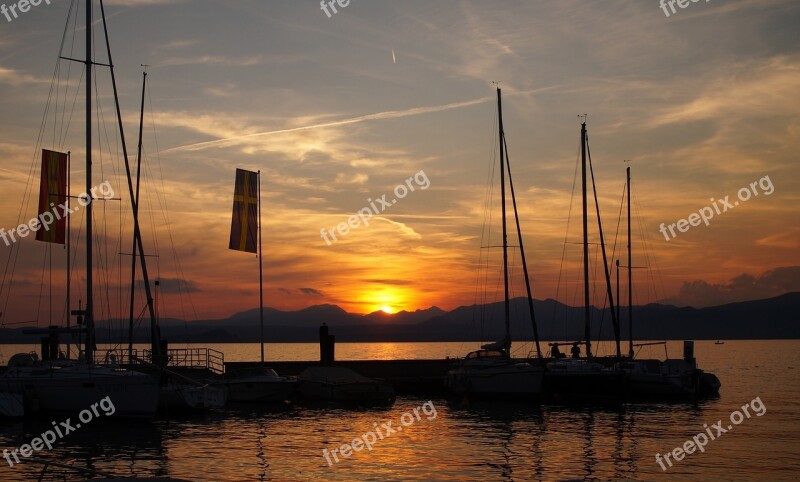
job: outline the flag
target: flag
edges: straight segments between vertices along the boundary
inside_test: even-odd
[[[42,154],[42,160],[39,205],[39,219],[43,224],[36,233],[36,240],[56,244],[65,244],[66,234],[66,216],[61,215],[62,211],[58,206],[66,203],[67,154],[43,149]]]
[[[231,232],[229,248],[235,250],[257,253],[258,207],[259,209],[258,173],[237,168],[236,173]]]

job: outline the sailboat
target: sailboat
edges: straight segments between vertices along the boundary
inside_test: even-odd
[[[110,68],[122,145],[125,150],[124,138],[110,47],[102,0],[100,1],[109,65],[97,63],[93,59],[93,0],[86,1],[86,40],[85,60],[79,62],[85,64],[86,108],[86,204],[81,203],[86,213],[86,305],[68,314],[77,317],[77,327],[34,329],[25,330],[25,334],[48,335],[42,344],[42,359],[35,353],[19,353],[10,358],[7,371],[0,378],[0,392],[14,394],[10,399],[17,400],[22,397],[25,414],[48,413],[76,413],[89,407],[105,397],[110,397],[115,407],[114,417],[154,417],[159,397],[158,380],[152,376],[115,367],[103,366],[95,364],[95,317],[93,297],[93,258],[94,254],[92,204],[93,199],[92,152],[92,127],[94,111],[92,107],[93,69],[95,65],[104,65]],[[68,203],[66,175],[68,168],[68,154],[43,150],[42,161],[43,177],[42,186],[47,189],[40,198],[45,200],[45,207],[53,195],[49,188],[57,189],[56,199]],[[60,351],[59,334],[84,335],[83,349],[78,360],[71,360]],[[134,228],[141,251],[141,239],[126,152],[125,163],[134,211]],[[65,240],[53,239],[47,241],[68,245],[68,231]],[[44,180],[52,178],[59,179],[51,184]],[[62,174],[52,176],[54,170]],[[68,274],[67,285],[71,282]]]
[[[181,367],[180,361],[173,358],[175,351],[168,349],[166,342],[153,343],[149,353],[152,360],[141,359],[133,355],[133,338],[136,261],[138,244],[135,232],[132,250],[130,305],[129,316],[129,341],[128,351],[130,360],[150,368],[159,375],[161,380],[159,406],[161,410],[200,411],[223,408],[227,402],[228,393],[226,388],[197,380],[178,372]],[[147,71],[143,75],[138,144],[138,152],[136,164],[135,206],[139,205],[140,176],[142,163],[144,107],[147,82]],[[160,331],[158,325],[158,314],[150,294],[147,273],[143,268],[143,276],[145,280],[147,303],[151,313],[151,340],[160,340]],[[144,253],[140,250],[138,254],[142,266],[147,267]],[[156,280],[155,284],[157,293],[160,281]],[[189,364],[193,362],[191,354]],[[186,356],[177,356],[178,360]],[[198,350],[199,357],[202,350]]]
[[[513,185],[503,125],[501,88],[497,86],[497,99],[501,182],[503,247],[504,305],[505,337],[497,342],[483,345],[480,350],[474,351],[459,361],[457,366],[446,373],[445,386],[455,394],[479,397],[486,396],[537,397],[541,395],[545,369],[539,364],[511,357],[509,277],[505,176],[507,170],[513,204],[520,251],[528,297],[528,301],[538,357],[541,358],[538,335],[533,309],[532,297]]]
[[[628,358],[619,362],[618,367],[624,373],[625,389],[627,398],[660,397],[691,397],[701,394],[713,394],[719,392],[720,384],[716,376],[698,369],[694,353],[694,342],[684,340],[684,358],[680,359],[635,359],[634,346],[666,345],[666,341],[634,344],[633,331],[632,273],[634,268],[632,264],[631,217],[631,169],[628,165],[626,172],[627,228],[628,294],[629,350]]]
[[[238,251],[255,252],[259,260],[259,289],[260,351],[261,359],[258,367],[225,373],[212,381],[212,385],[226,387],[228,391],[228,400],[232,402],[249,402],[278,403],[288,401],[298,385],[297,379],[279,376],[273,369],[265,367],[264,341],[263,266],[262,232],[261,225],[261,188],[260,171],[254,172],[237,168],[235,185],[232,228],[229,248]]]
[[[591,336],[591,311],[589,281],[587,170],[591,175],[604,268],[607,293],[615,336],[616,354],[617,361],[621,358],[619,324],[614,309],[614,302],[612,294],[599,207],[590,155],[587,164],[588,140],[585,114],[581,124],[581,156],[583,247],[584,317],[584,339],[573,343],[573,356],[569,358],[559,357],[555,355],[558,344],[553,344],[553,360],[547,363],[545,386],[549,397],[559,401],[572,399],[587,400],[617,400],[621,395],[622,373],[617,369],[607,367],[603,360],[595,357],[592,352]],[[585,345],[585,356],[580,356],[580,344]]]

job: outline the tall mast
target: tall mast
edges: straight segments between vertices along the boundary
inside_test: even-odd
[[[599,204],[590,151],[588,147],[588,139],[587,142],[587,149],[589,160],[589,166],[593,189],[593,194],[597,218],[599,236],[607,293],[612,322],[615,338],[616,357],[621,358],[620,343],[620,333],[619,320],[615,311],[614,298],[612,291],[607,257],[604,240],[604,236],[601,219]]]
[[[508,268],[508,252],[507,231],[506,208],[505,183],[505,164],[504,159],[505,155],[504,142],[504,133],[502,115],[501,89],[498,85],[497,90],[498,116],[499,124],[499,144],[501,180],[502,218],[503,254],[504,282],[505,333],[505,340],[504,340],[506,356],[510,356],[510,348],[511,344],[510,333],[510,310],[509,291]]]
[[[539,340],[538,328],[536,323],[533,305],[533,300],[531,288],[525,255],[523,241],[519,219],[510,165],[510,160],[508,156],[508,151],[505,139],[503,136],[503,143],[505,147],[506,157],[506,162],[509,178],[509,184],[514,212],[519,244],[525,282],[527,293],[530,314],[537,354],[538,359],[542,357]]]
[[[137,162],[136,185],[135,189],[134,216],[138,218],[138,205],[140,190],[140,183],[141,163],[143,143],[143,121],[146,86],[146,79],[147,73],[143,71],[143,80],[141,101],[138,144]],[[129,320],[129,363],[133,361],[133,340],[134,318],[135,287],[136,271],[136,261],[137,252],[136,239],[134,235],[132,242],[131,282],[130,295]]]
[[[631,203],[630,188],[631,190],[630,166],[628,166],[626,170],[627,208],[627,234],[628,256],[628,305],[629,327],[629,357],[633,358],[634,354],[633,341],[633,328],[632,305],[632,259],[631,228]]]
[[[140,263],[148,308],[151,320],[151,342],[153,361],[160,365],[165,361],[161,355],[160,333],[155,312],[146,261],[138,218],[138,205],[134,191],[132,179],[119,102],[118,90],[116,86],[115,75],[104,11],[103,0],[100,3],[110,71],[120,137],[120,142],[122,148],[129,194],[134,214],[134,235],[138,248]]]
[[[582,203],[583,211],[582,215],[583,231],[583,264],[584,286],[584,302],[585,334],[586,354],[587,358],[591,358],[590,321],[590,305],[588,253],[588,218],[587,201],[586,150],[586,120],[585,115],[581,127],[581,149],[582,167],[581,171],[582,177]]]
[[[86,212],[86,259],[87,301],[85,315],[85,321],[87,332],[85,351],[86,362],[93,365],[95,338],[93,308],[93,232],[92,217],[92,199],[91,195],[92,183],[92,106],[91,98],[92,94],[92,69],[93,65],[92,56],[93,45],[92,36],[92,8],[93,0],[86,0],[86,56],[85,60],[86,76],[86,192],[87,199]]]
[[[261,366],[263,367],[265,362],[264,349],[264,317],[263,294],[263,265],[262,258],[263,254],[262,241],[262,230],[261,207],[261,194],[260,171],[259,169],[257,176],[258,192],[258,248],[259,270],[259,277],[260,321],[260,344]]]

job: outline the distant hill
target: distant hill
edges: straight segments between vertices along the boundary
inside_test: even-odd
[[[265,308],[265,337],[268,342],[318,342],[318,328],[324,321],[339,342],[400,341],[467,341],[500,340],[503,335],[503,302],[484,305],[463,306],[448,312],[435,307],[423,310],[390,314],[381,311],[363,315],[348,313],[336,305],[317,305],[297,311],[287,311]],[[685,339],[800,339],[800,293],[789,293],[774,298],[728,304],[700,309],[659,304],[651,304],[633,307],[634,338],[642,340]],[[173,343],[254,342],[259,340],[259,309],[254,309],[234,314],[227,319],[190,321],[167,319],[161,321],[162,336]],[[584,331],[584,307],[572,307],[550,299],[534,301],[534,310],[541,340],[582,340]],[[511,300],[511,329],[514,340],[532,340],[532,327],[525,297]],[[610,311],[591,307],[592,339],[614,339]],[[120,343],[127,338],[127,321],[98,321],[98,342]],[[0,343],[29,343],[36,338],[21,334],[22,329],[0,329]],[[135,332],[135,342],[148,342],[149,327],[141,322]],[[622,338],[627,340],[628,328],[627,308],[623,306],[621,317]]]

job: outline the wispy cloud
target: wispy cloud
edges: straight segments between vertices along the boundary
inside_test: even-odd
[[[16,86],[27,84],[49,84],[52,80],[48,78],[38,77],[28,74],[16,69],[7,68],[0,66],[0,83]]]
[[[171,66],[202,65],[216,65],[245,67],[259,65],[266,62],[265,57],[258,55],[243,57],[229,57],[218,55],[201,55],[193,57],[174,57],[165,59],[159,62],[152,68],[157,68]]]
[[[479,104],[489,101],[493,97],[483,97],[483,98],[434,106],[419,107],[403,110],[387,111],[370,114],[334,121],[305,126],[274,130],[220,139],[171,148],[166,151],[195,151],[215,147],[227,147],[238,144],[253,138],[269,136],[309,130],[343,126],[374,120],[392,119],[460,108]]]
[[[786,100],[800,92],[800,60],[785,56],[779,56],[763,61],[742,63],[731,66],[726,72],[714,72],[715,78],[690,100],[675,106],[667,107],[650,121],[650,126],[655,128],[663,125],[684,122],[693,122],[708,119],[724,119],[734,116],[738,118],[753,116],[770,115],[787,108]]]
[[[244,143],[250,139],[309,130],[336,127],[361,123],[376,120],[381,120],[401,118],[445,111],[477,105],[495,100],[495,96],[488,96],[470,100],[430,106],[416,107],[403,110],[386,111],[327,122],[310,125],[280,129],[230,137],[170,148],[164,152],[181,151],[195,151],[217,147],[228,147]],[[506,95],[529,94],[543,89],[513,92]]]

